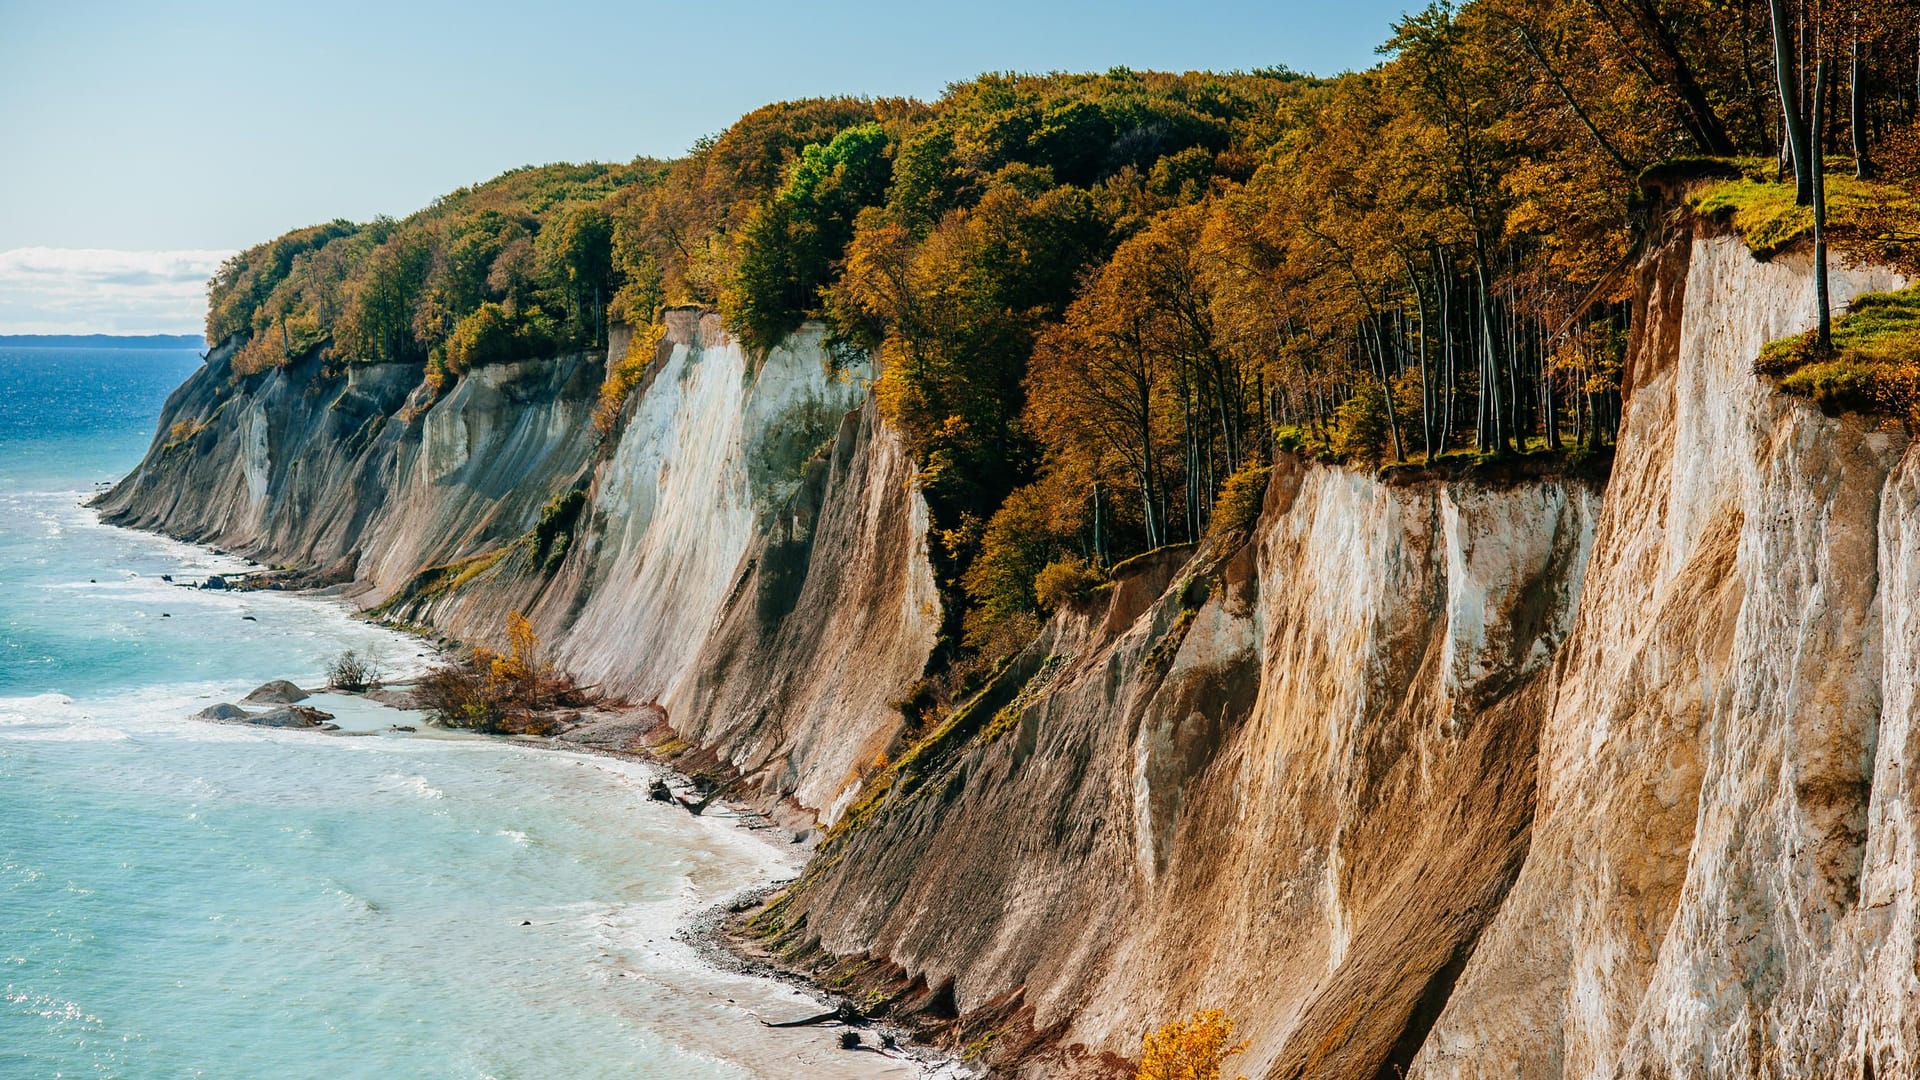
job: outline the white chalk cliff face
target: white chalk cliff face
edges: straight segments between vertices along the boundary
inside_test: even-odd
[[[1643,264],[1620,445],[1607,483],[1535,473],[1378,479],[1347,470],[1282,460],[1249,536],[1136,560],[1095,601],[1064,612],[973,704],[908,755],[894,703],[922,673],[942,623],[912,462],[874,411],[865,360],[834,354],[808,329],[756,360],[708,317],[682,311],[606,446],[590,421],[604,362],[590,353],[483,368],[432,400],[407,366],[302,367],[231,379],[223,352],[174,396],[149,459],[103,503],[108,518],[323,571],[356,598],[469,641],[495,640],[506,609],[531,612],[558,660],[583,681],[664,709],[677,733],[746,773],[751,791],[839,825],[799,886],[752,929],[808,969],[1012,1075],[1126,1077],[1143,1028],[1202,1006],[1226,1008],[1252,1042],[1238,1071],[1268,1077],[1920,1077],[1915,771],[1920,760],[1920,455],[1903,434],[1780,396],[1751,370],[1761,345],[1811,324],[1811,270],[1801,254],[1757,263],[1736,238],[1673,221]],[[582,507],[551,556],[531,541],[546,506],[576,490]],[[1835,297],[1900,285],[1892,273],[1841,266]],[[169,447],[174,421],[206,427]]]
[[[1468,964],[1413,1073],[1455,1077],[1913,1076],[1920,1067],[1920,983],[1915,966],[1916,823],[1911,774],[1920,764],[1914,729],[1920,586],[1919,459],[1903,433],[1873,430],[1856,418],[1829,419],[1751,374],[1760,346],[1812,323],[1810,269],[1804,256],[1756,263],[1736,237],[1683,239],[1658,285],[1659,347],[1641,354],[1578,618],[1560,659],[1541,740],[1539,801],[1532,849],[1516,886]],[[1843,268],[1833,278],[1836,299],[1901,284],[1889,273]]]
[[[604,362],[591,353],[489,366],[462,375],[438,398],[425,391],[418,365],[358,364],[330,374],[315,360],[269,374],[233,376],[223,349],[171,399],[149,458],[101,504],[109,520],[211,543],[270,563],[315,568],[357,601],[470,642],[499,644],[507,610],[530,613],[553,658],[581,682],[635,702],[658,702],[681,732],[751,773],[751,787],[831,817],[857,793],[866,765],[887,748],[903,722],[893,705],[922,674],[942,613],[925,547],[926,513],[909,459],[872,410],[866,359],[828,350],[817,327],[801,330],[756,361],[709,316],[679,310],[641,388],[633,393],[607,447],[592,423]],[[561,548],[536,549],[533,532],[554,498],[579,490],[585,501]],[[180,420],[206,425],[189,443],[168,447],[165,430]]]

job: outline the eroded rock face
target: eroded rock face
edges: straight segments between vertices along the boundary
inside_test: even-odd
[[[1667,312],[1678,314],[1669,352],[1642,354],[1579,616],[1561,659],[1541,744],[1540,803],[1532,852],[1509,900],[1465,971],[1414,1070],[1415,1075],[1475,1077],[1860,1076],[1910,1076],[1920,1055],[1920,985],[1914,974],[1914,825],[1906,774],[1918,763],[1908,717],[1914,701],[1915,468],[1906,439],[1777,395],[1750,371],[1761,345],[1812,322],[1809,269],[1804,256],[1757,264],[1735,237],[1690,238],[1669,253]],[[1835,298],[1899,285],[1893,274],[1847,268],[1835,272]]]
[[[921,675],[941,620],[925,543],[925,514],[905,452],[872,412],[866,359],[828,351],[817,328],[803,329],[762,358],[749,357],[711,315],[669,312],[669,332],[608,447],[592,422],[605,362],[593,353],[489,366],[467,373],[434,397],[417,366],[354,364],[333,375],[314,360],[264,374],[235,377],[225,348],[170,398],[157,441],[140,468],[101,502],[107,520],[211,543],[272,564],[317,568],[360,603],[470,642],[501,645],[507,611],[530,614],[550,656],[579,680],[613,696],[662,705],[676,726],[748,773],[751,787],[830,817],[857,792],[865,769],[901,727],[893,702]],[[207,423],[194,445],[166,448],[164,432],[180,419]],[[571,491],[580,493],[562,525],[553,518]]]
[[[784,917],[832,956],[881,955],[930,988],[949,985],[960,1013],[1017,1006],[1009,1023],[1048,1034],[1056,1049],[1023,1064],[1033,1076],[1111,1072],[1113,1056],[1134,1054],[1144,1020],[1181,1014],[1202,1003],[1230,1008],[1254,1043],[1237,1067],[1253,1075],[1365,1076],[1411,1058],[1453,978],[1521,865],[1533,806],[1533,759],[1549,661],[1570,627],[1601,499],[1587,484],[1555,482],[1508,488],[1428,483],[1392,488],[1351,472],[1286,462],[1275,471],[1257,540],[1235,552],[1204,553],[1182,567],[1153,562],[1117,586],[1106,606],[1061,620],[983,705],[982,733],[872,810],[873,822],[830,843]]]
[[[871,825],[836,839],[779,919],[818,962],[873,955],[899,967],[896,983],[951,988],[961,1013],[994,1013],[1039,1034],[1039,1046],[1004,1063],[1031,1076],[1122,1074],[1144,1027],[1201,1005],[1227,1007],[1253,1042],[1237,1069],[1267,1077],[1892,1077],[1920,1070],[1920,986],[1915,969],[1915,733],[1920,457],[1903,435],[1780,396],[1751,370],[1761,345],[1812,323],[1810,269],[1804,256],[1756,263],[1737,240],[1687,228],[1647,263],[1622,442],[1605,500],[1564,483],[1491,490],[1436,483],[1395,490],[1339,471],[1282,467],[1251,551],[1198,557],[1150,607],[1126,598],[1161,590],[1122,582],[1108,610],[1061,621],[990,707],[1014,703],[991,728],[870,809]],[[1901,285],[1890,273],[1840,267],[1835,298]],[[1192,574],[1220,582],[1195,603]]]

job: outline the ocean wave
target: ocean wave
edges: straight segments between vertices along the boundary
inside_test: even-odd
[[[425,776],[409,774],[392,773],[383,778],[403,790],[409,791],[424,799],[431,800],[440,800],[445,798],[445,792],[431,783]]]

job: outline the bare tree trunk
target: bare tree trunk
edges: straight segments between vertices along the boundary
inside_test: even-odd
[[[1444,396],[1438,444],[1438,451],[1444,455],[1453,430],[1456,378],[1455,357],[1451,329],[1451,286],[1444,258],[1436,246],[1434,257],[1437,286],[1440,292],[1440,317],[1444,371],[1442,391]]]
[[[1817,63],[1814,88],[1812,147],[1814,152],[1811,161],[1815,258],[1815,287],[1817,314],[1816,349],[1822,356],[1831,352],[1831,314],[1829,290],[1828,255],[1825,231],[1826,201],[1824,165],[1822,160],[1821,147],[1825,117],[1824,98],[1829,62],[1823,57]]]
[[[1868,154],[1866,117],[1867,107],[1860,39],[1856,20],[1850,55],[1850,125],[1856,178],[1867,179],[1873,175],[1874,170]]]
[[[1370,331],[1374,342],[1375,370],[1383,395],[1383,405],[1386,415],[1392,448],[1396,462],[1405,463],[1404,449],[1395,412],[1391,386],[1387,373],[1388,368],[1385,346],[1382,333],[1374,318],[1370,315],[1363,324]],[[1361,348],[1365,348],[1364,331]]]
[[[1811,205],[1813,198],[1806,125],[1795,80],[1794,52],[1786,0],[1769,0],[1772,24],[1776,73],[1780,99],[1787,135],[1787,141],[1796,177],[1796,202],[1801,205]]]
[[[1422,395],[1422,413],[1421,420],[1423,453],[1426,461],[1431,462],[1434,456],[1432,412],[1432,393],[1428,371],[1427,332],[1427,302],[1412,261],[1404,252],[1400,252],[1403,264],[1416,300],[1418,320],[1418,349],[1417,360],[1419,369]]]

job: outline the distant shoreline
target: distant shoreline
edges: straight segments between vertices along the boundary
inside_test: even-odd
[[[193,349],[200,352],[207,351],[207,344],[202,336],[195,334],[166,334],[120,335],[106,334],[60,335],[25,334],[21,335],[0,335],[0,347],[13,348],[109,348],[132,349]]]

